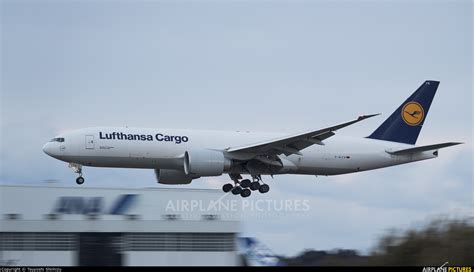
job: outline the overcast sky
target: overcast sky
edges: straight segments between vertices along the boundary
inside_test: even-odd
[[[243,221],[243,234],[257,237],[279,254],[295,254],[305,248],[326,249],[341,247],[367,251],[387,228],[414,226],[436,215],[473,216],[472,141],[472,5],[470,1],[297,1],[71,1],[1,1],[1,183],[44,184],[46,180],[55,180],[62,185],[75,186],[75,175],[66,165],[43,154],[41,146],[61,131],[91,126],[131,126],[225,130],[269,131],[294,133],[345,121],[364,113],[383,113],[376,117],[340,131],[339,135],[367,136],[381,123],[425,80],[432,79],[441,83],[417,144],[427,144],[446,141],[461,141],[467,144],[442,150],[438,159],[374,171],[334,177],[280,176],[268,181],[271,185],[270,194],[251,197],[274,200],[301,199],[310,201],[310,211],[303,214],[286,214],[269,218],[251,217]],[[157,187],[152,170],[85,168],[86,186]],[[220,188],[228,177],[197,179],[190,187]]]

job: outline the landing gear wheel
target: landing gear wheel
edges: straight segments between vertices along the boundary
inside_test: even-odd
[[[237,195],[241,193],[243,189],[241,188],[243,187],[237,186],[232,189],[232,194]]]
[[[79,177],[76,179],[76,183],[79,185],[82,185],[84,182],[85,181],[83,177],[79,176],[81,177]]]
[[[262,184],[259,189],[259,192],[263,194],[263,193],[267,193],[268,192],[270,188],[269,185],[265,184]]]
[[[223,184],[222,190],[226,193],[230,192],[234,187],[232,184],[228,183],[224,185]]]
[[[247,188],[250,187],[251,183],[252,182],[248,179],[245,179],[240,182],[240,186],[243,188]]]
[[[260,186],[259,182],[255,181],[250,184],[250,189],[253,191],[257,190],[261,187]]]
[[[247,189],[243,189],[240,194],[243,198],[249,197],[251,194],[251,190],[246,188]]]

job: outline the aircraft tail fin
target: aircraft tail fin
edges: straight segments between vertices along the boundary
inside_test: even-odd
[[[433,99],[439,85],[439,81],[427,80],[402,104],[393,112],[391,116],[382,123],[368,138],[411,144],[415,144],[424,122],[426,118]]]

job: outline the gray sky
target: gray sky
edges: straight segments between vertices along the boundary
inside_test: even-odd
[[[340,247],[368,250],[378,236],[390,227],[409,227],[439,214],[458,216],[473,215],[472,144],[472,5],[470,1],[337,1],[333,2],[313,1],[142,1],[1,1],[1,183],[43,184],[46,179],[54,179],[65,185],[74,186],[75,175],[63,163],[42,154],[41,146],[56,134],[69,129],[104,125],[231,130],[270,131],[293,133],[344,121],[365,113],[383,113],[383,115],[340,131],[342,135],[367,136],[426,79],[441,80],[440,86],[417,144],[426,144],[444,141],[463,141],[465,145],[442,150],[438,159],[368,172],[335,177],[281,176],[270,182],[272,192],[260,198],[274,200],[305,199],[311,202],[311,210],[303,215],[288,214],[269,218],[249,218],[244,221],[243,230],[245,234],[258,237],[278,254],[295,254],[305,248],[328,249]],[[142,170],[85,168],[86,186],[156,187],[153,171]],[[220,188],[227,177],[194,180],[192,187]]]

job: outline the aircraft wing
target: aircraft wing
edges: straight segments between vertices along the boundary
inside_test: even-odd
[[[299,151],[314,144],[324,145],[323,140],[335,135],[334,131],[356,123],[379,114],[373,114],[369,115],[364,115],[360,116],[356,119],[336,125],[325,128],[279,138],[271,140],[238,147],[230,147],[225,150],[229,153],[235,153],[239,152],[244,153],[249,153],[257,155],[271,155],[275,154],[277,155],[284,154],[288,156],[292,154],[301,154]]]

